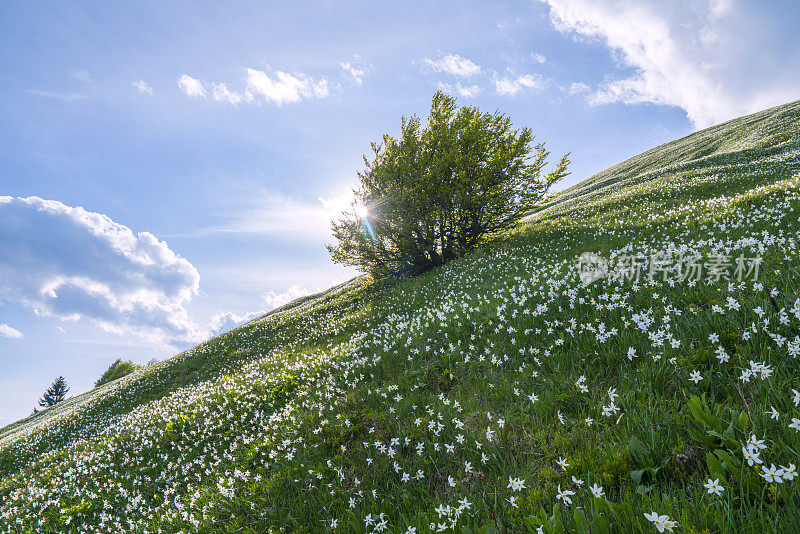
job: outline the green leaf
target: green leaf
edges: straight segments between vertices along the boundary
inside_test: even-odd
[[[614,507],[614,513],[616,522],[623,524],[631,524],[634,518],[633,509],[630,503],[626,502],[621,502]]]
[[[706,462],[709,469],[711,473],[711,477],[715,479],[719,479],[722,484],[727,484],[727,482],[724,469],[717,457],[710,453],[706,453]]]
[[[716,449],[715,453],[720,460],[724,463],[724,467],[730,472],[734,479],[739,479],[741,472],[741,463],[737,456],[732,456],[726,451],[720,449]]]
[[[593,518],[592,529],[595,534],[610,534],[611,530],[611,525],[607,517],[603,515],[595,515]]]
[[[734,430],[734,426],[733,422],[731,422],[723,433],[724,438],[734,438],[735,436]]]
[[[688,404],[690,411],[695,419],[710,429],[714,429],[716,426],[716,421],[710,410],[700,398],[693,394],[688,402]]]
[[[715,440],[703,431],[695,427],[689,426],[687,430],[691,438],[695,441],[707,447],[711,447],[715,445]]]
[[[634,464],[643,467],[651,467],[654,465],[652,456],[641,441],[634,436],[631,438],[627,447]]]
[[[524,517],[523,521],[526,526],[528,530],[529,534],[536,534],[538,527],[544,525],[545,521],[532,515]],[[541,516],[541,510],[540,513]]]
[[[750,428],[750,421],[748,415],[744,412],[739,413],[738,421],[739,427],[743,432],[747,433]]]
[[[575,527],[576,531],[580,534],[589,534],[589,526],[584,512],[581,508],[577,508],[574,514]]]
[[[731,431],[729,436],[727,430],[724,435],[714,431],[709,431],[708,435],[718,438],[722,443],[726,447],[731,450],[737,450],[740,445],[738,441],[733,437],[733,432]],[[730,430],[732,428],[732,424],[729,427]]]

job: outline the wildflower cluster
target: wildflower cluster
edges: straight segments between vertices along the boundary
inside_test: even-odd
[[[357,280],[245,325],[158,365],[145,368],[0,431],[0,532],[211,532],[245,530],[254,524],[262,531],[406,532],[410,533],[479,531],[488,524],[506,532],[530,532],[624,524],[638,531],[690,531],[791,530],[782,520],[800,515],[796,451],[800,449],[800,221],[800,138],[800,104],[734,122],[713,138],[727,140],[709,154],[705,131],[595,177],[587,191],[567,191],[491,248],[414,279],[376,288]],[[574,276],[574,256],[590,248],[601,248],[608,258],[642,254],[761,257],[759,280],[693,280],[604,278],[586,286]]]

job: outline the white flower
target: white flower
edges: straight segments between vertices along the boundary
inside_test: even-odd
[[[658,531],[659,532],[664,532],[665,529],[671,531],[677,524],[673,521],[666,515],[659,515],[655,512],[651,512],[650,514],[644,513],[645,518],[654,524]]]
[[[507,488],[511,488],[512,491],[519,491],[525,488],[525,483],[524,479],[516,478],[516,479],[509,476],[509,483]]]
[[[388,526],[388,521],[384,517],[385,513],[381,513],[380,516],[380,521],[375,527],[375,531],[378,532],[382,532],[386,530]]]
[[[782,475],[783,477],[783,470],[777,467],[772,463],[770,468],[762,467],[763,471],[761,475],[767,482],[772,483],[779,483],[783,482]]]
[[[759,453],[755,450],[749,447],[742,447],[743,456],[745,460],[747,460],[749,466],[752,466],[754,463],[761,464],[762,462],[759,457]]]
[[[567,490],[562,491],[559,484],[558,489],[557,498],[564,501],[563,502],[567,505],[571,504],[572,500],[571,500],[570,496],[575,494],[573,491]]]
[[[724,491],[723,487],[719,485],[719,479],[713,480],[709,478],[707,482],[704,486],[708,491],[709,494],[713,494],[720,495]]]
[[[798,476],[795,465],[790,463],[788,467],[780,466],[783,471],[783,479],[787,481],[793,480],[794,478]]]
[[[599,486],[595,483],[589,488],[594,497],[601,497],[604,495],[604,491],[602,487],[603,486]]]

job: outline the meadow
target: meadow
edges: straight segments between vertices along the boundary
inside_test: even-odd
[[[359,279],[289,305],[162,362],[105,385],[0,430],[0,532],[378,532],[421,533],[800,532],[800,363],[800,101],[711,127],[637,156],[552,196],[523,223],[474,254],[414,278],[378,285]],[[608,274],[587,284],[579,278],[577,257],[588,251],[608,261]]]

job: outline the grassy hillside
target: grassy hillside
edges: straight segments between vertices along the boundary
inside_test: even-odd
[[[625,161],[557,195],[523,225],[485,250],[419,277],[378,289],[356,280],[263,317],[172,358],[0,430],[0,532],[490,532],[656,532],[663,528],[687,532],[800,532],[798,476],[800,441],[800,264],[800,101],[698,132]],[[610,260],[610,275],[585,286],[579,279],[575,259],[588,250]],[[734,270],[739,256],[763,258],[757,276],[738,281]],[[637,282],[622,269],[633,256],[645,262]],[[695,281],[668,269],[649,277],[652,266],[686,266]]]

